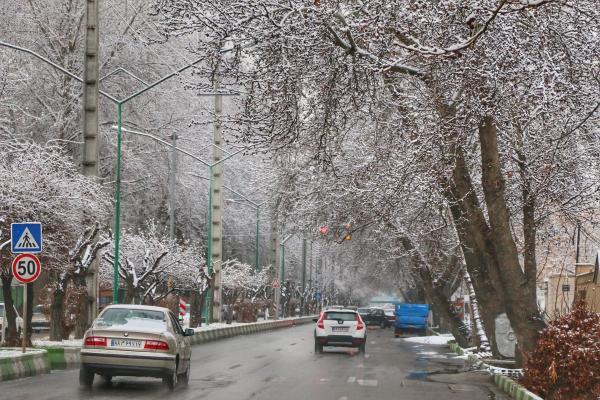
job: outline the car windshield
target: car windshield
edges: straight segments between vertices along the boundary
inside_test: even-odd
[[[0,316],[2,316],[4,312],[5,308],[4,304],[0,304]]]
[[[42,314],[43,312],[43,307],[38,305],[38,306],[33,307],[32,312],[34,314]]]
[[[324,319],[327,320],[336,320],[351,321],[355,321],[356,317],[354,313],[344,312],[326,312],[325,315]]]
[[[368,314],[371,310],[368,308],[359,308],[358,311],[361,314]]]
[[[122,308],[109,308],[103,312],[101,316],[96,321],[94,325],[97,328],[101,328],[134,329],[164,330],[166,327],[166,317],[164,312],[155,310],[132,309]]]

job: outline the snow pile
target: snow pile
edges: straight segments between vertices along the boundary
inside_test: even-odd
[[[454,339],[453,335],[449,334],[450,335],[444,334],[445,335],[435,336],[411,337],[404,339],[405,341],[413,343],[425,344],[444,345],[449,341]]]

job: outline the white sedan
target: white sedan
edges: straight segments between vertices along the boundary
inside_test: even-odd
[[[327,310],[322,312],[319,318],[314,320],[316,323],[314,334],[315,344],[315,352],[322,353],[324,346],[349,347],[358,348],[360,354],[364,354],[366,349],[367,329],[360,315],[357,311],[344,309],[338,310]]]

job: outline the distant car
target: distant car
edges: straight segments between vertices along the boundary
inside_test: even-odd
[[[5,308],[5,303],[1,302],[0,303],[0,337],[3,341],[2,335],[4,332],[5,326],[4,322]],[[17,333],[20,335],[23,329],[23,319],[19,314],[16,308],[16,307],[13,306],[14,311],[17,316],[16,319]]]
[[[49,331],[50,327],[50,321],[46,315],[43,311],[43,305],[38,305],[33,307],[32,312],[32,317],[31,322],[32,332],[39,333]]]
[[[189,382],[191,350],[190,336],[194,335],[194,329],[183,329],[174,314],[168,308],[136,305],[111,305],[104,309],[84,336],[82,349],[79,382],[83,387],[92,387],[95,374],[100,374],[107,382],[115,376],[139,376],[161,378],[170,390],[174,389],[180,379],[184,385]]]
[[[352,311],[357,311],[358,309],[358,307],[357,306],[353,306],[349,305],[351,306],[346,306],[345,309],[354,310]]]
[[[358,312],[351,310],[344,309],[340,310],[329,310],[323,311],[318,319],[313,319],[316,323],[314,332],[315,348],[315,353],[322,353],[324,346],[328,346],[351,347],[358,348],[360,354],[364,354],[366,350],[366,338],[367,340],[366,326]]]
[[[394,323],[388,321],[387,317],[383,309],[377,308],[371,308],[368,314],[363,317],[363,321],[368,325],[376,325],[382,328],[386,328]]]
[[[388,326],[390,327],[394,325],[396,320],[395,309],[383,309],[384,313],[388,322]]]

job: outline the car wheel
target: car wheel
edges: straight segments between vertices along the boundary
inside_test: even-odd
[[[315,353],[323,353],[323,345],[321,344],[316,340],[315,341]]]
[[[177,363],[172,373],[170,375],[163,377],[163,382],[169,389],[170,390],[174,390],[177,385],[178,382]]]
[[[91,388],[93,384],[94,378],[94,372],[93,372],[88,368],[84,366],[81,366],[80,369],[79,378],[79,382],[81,386],[87,388]]]
[[[185,386],[187,386],[189,383],[190,374],[191,364],[187,369],[185,373],[180,376],[180,382]]]
[[[359,350],[359,354],[364,355],[365,355],[366,351],[366,343],[364,343],[360,345],[358,349]]]

